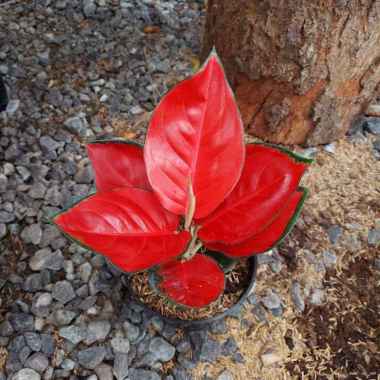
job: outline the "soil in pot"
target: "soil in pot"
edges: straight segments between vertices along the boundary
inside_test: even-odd
[[[209,318],[216,317],[230,308],[238,302],[241,296],[250,284],[251,274],[249,260],[245,259],[238,262],[234,268],[226,276],[225,290],[220,298],[206,307],[193,309],[179,306],[169,301],[163,296],[159,294],[150,287],[148,279],[148,273],[138,273],[131,276],[130,281],[130,286],[137,299],[151,309],[160,313],[165,317],[180,319],[186,321],[204,320]]]

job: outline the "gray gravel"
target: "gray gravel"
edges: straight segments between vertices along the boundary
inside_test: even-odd
[[[33,224],[24,228],[21,234],[21,237],[25,243],[31,243],[37,246],[40,242],[42,237],[42,232],[41,228],[39,224]]]
[[[115,355],[113,367],[113,372],[117,380],[123,380],[127,378],[129,374],[129,358],[127,354],[120,353],[116,353]]]
[[[305,308],[305,303],[303,294],[300,284],[297,282],[293,282],[291,289],[291,296],[295,306],[301,312],[303,312]]]
[[[322,305],[325,299],[325,291],[322,289],[313,289],[312,293],[310,297],[310,303],[314,305]]]
[[[70,342],[75,345],[79,343],[84,340],[87,336],[87,332],[84,328],[77,326],[72,325],[67,327],[62,327],[59,331],[59,335],[63,338],[64,338]]]
[[[87,345],[91,345],[96,342],[100,342],[105,340],[109,333],[111,329],[111,323],[108,321],[94,321],[90,322],[87,328],[87,336],[85,342]]]
[[[217,378],[217,380],[233,380],[233,376],[231,372],[227,370],[224,370]]]
[[[263,299],[261,300],[265,307],[269,309],[278,309],[281,305],[281,300],[279,296],[271,289],[270,291],[269,289],[265,297],[261,298]]]
[[[128,339],[121,337],[114,337],[110,342],[112,348],[115,354],[116,353],[128,354],[128,353],[130,349],[130,344]]]
[[[72,285],[69,281],[63,280],[65,281],[60,281],[54,284],[54,286],[52,290],[52,295],[54,299],[55,299],[63,304],[65,304],[75,298],[75,293]]]
[[[161,361],[166,362],[170,360],[174,357],[175,353],[175,347],[174,347],[162,338],[161,337],[157,337],[151,340],[149,347],[149,350],[157,359]]]
[[[78,312],[62,309],[57,309],[52,315],[52,322],[57,325],[60,326],[68,325],[78,314]]]
[[[25,366],[32,369],[41,374],[45,371],[49,364],[49,360],[48,359],[44,354],[40,353],[35,353],[29,357],[25,362]]]
[[[101,364],[95,368],[95,372],[99,379],[104,380],[113,380],[113,376],[112,367],[106,364]]]
[[[103,259],[70,242],[48,221],[49,217],[70,204],[73,196],[87,196],[93,190],[93,173],[83,143],[85,139],[113,134],[116,122],[128,120],[130,125],[145,112],[150,112],[172,84],[191,73],[190,52],[199,53],[201,2],[196,0],[164,0],[156,1],[124,0],[118,3],[107,0],[43,0],[2,6],[0,18],[0,47],[0,73],[4,75],[11,100],[6,111],[0,114],[0,256],[0,287],[5,286],[16,295],[13,303],[4,305],[8,311],[0,325],[0,344],[4,343],[10,353],[0,378],[33,379],[75,378],[79,377],[93,380],[132,379],[162,379],[162,363],[175,359],[181,353],[191,354],[193,348],[188,339],[176,350],[175,329],[168,327],[161,318],[147,315],[136,304],[130,310],[119,281],[120,273],[107,265]],[[187,377],[185,365],[191,365],[184,360],[177,363],[175,379]],[[160,34],[148,35],[143,32],[146,25],[160,26]],[[139,127],[135,130],[137,140],[143,141],[145,131]],[[12,243],[21,248],[16,260]],[[61,345],[56,347],[56,331]]]
[[[61,270],[63,267],[64,258],[60,249],[54,252],[49,248],[45,248],[35,252],[34,256],[30,259],[29,264],[30,268],[34,271],[40,271],[45,269],[49,269],[55,271]]]
[[[323,254],[323,262],[326,268],[331,268],[335,267],[337,260],[337,258],[335,254],[329,251],[324,251]]]
[[[336,244],[339,240],[340,236],[341,236],[343,231],[341,227],[337,225],[333,225],[335,226],[331,226],[327,231],[330,241],[332,244]]]
[[[0,240],[6,236],[7,232],[7,228],[5,224],[4,223],[0,223]]]
[[[221,348],[220,343],[216,340],[208,336],[206,336],[201,347],[200,354],[200,360],[204,362],[214,363],[217,359],[221,354]]]
[[[34,327],[34,320],[33,316],[27,313],[15,313],[10,316],[9,320],[14,330],[18,332],[33,331]]]
[[[78,358],[79,364],[88,369],[93,369],[97,367],[102,362],[106,355],[106,351],[104,347],[98,346],[94,346],[89,348],[82,350],[78,352]]]
[[[380,229],[371,229],[368,234],[368,244],[372,246],[378,246],[380,243]]]
[[[11,380],[40,380],[41,378],[40,374],[34,370],[33,369],[25,368],[26,369],[22,369],[16,373],[11,377]]]
[[[366,119],[366,123],[364,127],[364,129],[371,133],[375,135],[380,135],[380,118],[378,117],[367,117]]]

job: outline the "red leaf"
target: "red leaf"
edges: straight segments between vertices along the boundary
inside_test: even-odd
[[[192,185],[195,198],[195,218],[205,217],[217,207],[234,188],[240,176],[244,161],[243,124],[231,90],[226,80],[223,69],[215,53],[212,53],[205,66],[194,76],[180,83],[164,97],[154,112],[151,120],[144,152],[149,181],[164,207],[175,214],[185,215],[191,203],[189,186]]]
[[[302,208],[307,192],[304,188],[293,193],[288,202],[279,215],[272,223],[259,233],[236,245],[229,245],[217,242],[211,243],[206,243],[206,247],[209,249],[220,252],[232,257],[242,257],[265,252],[269,250],[278,244],[288,235],[295,223]]]
[[[72,208],[54,218],[54,222],[67,234],[95,251],[104,255],[123,270],[128,271],[138,271],[147,269],[153,266],[170,260],[180,255],[185,249],[190,239],[189,232],[176,232],[179,222],[179,217],[164,210],[152,192],[134,188],[123,188],[114,191],[98,193],[82,201]]]
[[[96,186],[98,191],[110,191],[117,188],[124,187],[135,187],[143,189],[151,190],[146,174],[142,147],[134,143],[124,141],[112,140],[110,141],[101,141],[88,144],[87,147],[88,154],[93,166],[95,174]]]
[[[180,304],[191,307],[204,307],[214,301],[220,296],[224,289],[224,273],[216,262],[206,255],[197,254],[191,260],[183,262],[177,261],[173,261],[158,268],[157,274],[160,279],[158,288],[173,301]]]
[[[306,168],[306,164],[295,159],[282,151],[269,146],[253,144],[247,146],[246,160],[242,175],[239,182],[231,194],[215,212],[203,220],[197,221],[203,226],[197,235],[205,242],[222,242],[226,244],[235,244],[241,242],[265,229],[276,217],[293,192],[297,189],[300,180]]]

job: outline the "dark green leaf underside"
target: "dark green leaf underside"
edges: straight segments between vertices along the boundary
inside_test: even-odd
[[[143,144],[133,140],[126,139],[119,137],[107,137],[101,138],[103,137],[99,137],[92,139],[88,139],[85,144],[97,144],[116,143],[125,144],[130,145],[134,145],[143,148]]]
[[[204,253],[214,259],[216,261],[217,261],[220,266],[224,272],[225,273],[227,273],[231,271],[235,266],[238,260],[227,256],[222,253],[214,251],[208,250],[207,249]]]
[[[304,203],[308,195],[308,189],[304,187],[300,187],[296,190],[304,192],[303,193],[301,200],[300,200],[296,209],[285,230],[281,236],[268,250],[268,251],[276,247],[284,241],[284,240],[290,233],[294,227],[299,217],[304,205]]]

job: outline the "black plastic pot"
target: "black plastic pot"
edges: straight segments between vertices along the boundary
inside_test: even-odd
[[[171,318],[165,317],[160,313],[152,309],[148,306],[139,300],[133,291],[131,286],[129,286],[129,278],[127,277],[125,278],[126,280],[124,284],[127,287],[130,298],[145,309],[149,311],[153,315],[161,316],[160,317],[164,322],[169,324],[175,327],[181,328],[185,328],[189,330],[199,330],[207,327],[211,324],[232,315],[237,315],[242,305],[246,300],[251,293],[254,288],[256,282],[257,264],[257,256],[253,256],[249,259],[250,267],[250,282],[248,286],[239,299],[237,303],[224,312],[217,315],[213,317],[207,319],[197,320],[188,320],[190,321],[175,318]]]
[[[6,88],[1,75],[0,76],[0,112],[4,111],[6,109],[8,102],[8,97]]]

